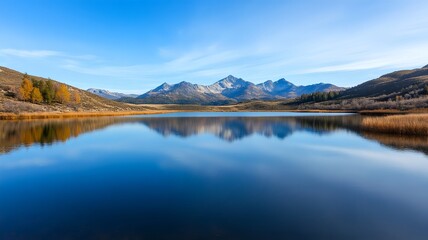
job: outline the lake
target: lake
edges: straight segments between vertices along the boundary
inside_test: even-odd
[[[225,239],[428,239],[428,139],[424,137],[410,137],[362,132],[356,127],[363,116],[347,114],[276,113],[178,113],[173,114],[146,116],[89,118],[56,120],[0,121],[0,239]]]

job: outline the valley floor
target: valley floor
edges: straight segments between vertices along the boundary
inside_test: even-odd
[[[362,121],[358,123],[356,127],[368,132],[373,132],[390,134],[411,135],[428,136],[428,108],[401,111],[392,109],[390,110],[362,110],[358,111],[346,110],[331,110],[309,109],[302,110],[285,104],[282,102],[252,101],[254,102],[242,103],[233,105],[221,106],[180,105],[146,105],[140,106],[142,110],[128,111],[121,110],[113,111],[74,111],[62,112],[58,111],[46,112],[32,112],[12,113],[0,112],[0,120],[13,120],[36,119],[90,117],[113,116],[137,115],[152,114],[161,114],[177,112],[249,112],[253,111],[274,112],[342,112],[359,113],[364,116]]]
[[[194,105],[166,104],[145,104],[137,105],[129,104],[129,109],[123,108],[110,109],[88,108],[78,109],[54,108],[26,111],[24,110],[12,112],[0,110],[0,120],[25,119],[61,118],[82,117],[111,116],[138,115],[141,114],[159,114],[175,112],[334,112],[357,113],[368,115],[408,114],[409,113],[428,113],[428,108],[420,108],[403,110],[393,109],[351,109],[347,108],[339,109],[332,109],[310,108],[299,108],[299,106],[291,105],[283,101],[252,101],[248,102],[229,105],[216,106]],[[22,104],[31,104],[24,102]]]

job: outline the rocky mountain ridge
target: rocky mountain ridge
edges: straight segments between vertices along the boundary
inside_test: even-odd
[[[130,98],[121,99],[121,101],[136,103],[149,103],[166,104],[170,103],[181,104],[211,104],[218,105],[250,100],[270,100],[292,98],[305,94],[316,92],[341,91],[345,89],[331,84],[321,83],[305,86],[297,86],[283,78],[276,81],[269,80],[259,84],[255,84],[230,75],[210,85],[193,84],[185,81],[172,85],[165,83],[139,96],[134,99]]]

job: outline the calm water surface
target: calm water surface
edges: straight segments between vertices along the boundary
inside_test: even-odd
[[[357,126],[362,117],[357,115],[304,114],[288,113],[193,113],[151,116],[28,121],[0,121],[0,239],[239,239],[428,239],[428,139],[360,132]]]

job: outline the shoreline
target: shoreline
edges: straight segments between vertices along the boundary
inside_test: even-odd
[[[96,117],[119,116],[146,115],[165,114],[171,113],[184,112],[251,112],[295,112],[318,113],[359,113],[355,111],[337,110],[332,111],[320,110],[275,110],[247,110],[225,109],[199,109],[189,110],[179,109],[175,110],[165,109],[160,109],[158,110],[130,111],[124,111],[112,112],[108,111],[104,112],[27,112],[15,114],[16,113],[4,113],[0,112],[0,121],[5,120],[18,120],[53,119],[73,118]]]
[[[361,111],[339,110],[319,110],[315,109],[311,110],[286,109],[282,110],[250,109],[228,109],[224,107],[217,107],[219,108],[195,109],[154,109],[138,111],[116,111],[94,112],[26,112],[15,114],[17,113],[8,113],[0,112],[0,120],[20,120],[43,119],[55,119],[70,118],[93,117],[120,116],[143,115],[165,114],[179,112],[296,112],[319,113],[352,113],[371,116],[394,115],[416,114],[428,113],[428,109],[416,109],[407,111],[391,110],[365,110]]]
[[[44,119],[53,119],[74,118],[95,117],[118,116],[144,115],[155,114],[163,114],[176,112],[178,111],[166,110],[148,110],[144,111],[134,111],[112,112],[108,112],[110,111],[104,112],[44,112],[22,113],[17,114],[11,113],[0,113],[0,120],[21,120]]]

